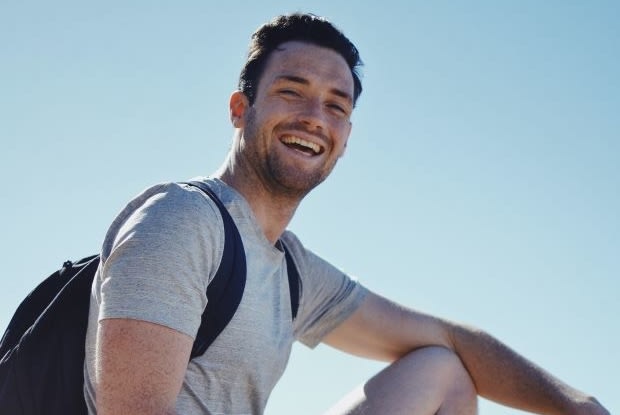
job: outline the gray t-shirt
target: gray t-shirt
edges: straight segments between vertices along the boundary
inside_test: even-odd
[[[209,178],[207,182],[227,208],[240,232],[246,254],[247,280],[242,300],[232,320],[203,355],[190,361],[176,406],[178,414],[262,414],[270,393],[286,367],[293,341],[298,340],[310,347],[315,347],[323,337],[356,310],[367,292],[363,286],[304,247],[292,232],[287,231],[281,236],[296,263],[301,279],[300,303],[297,318],[292,322],[286,263],[283,251],[268,242],[244,197],[220,180]],[[93,283],[86,347],[85,378],[85,395],[90,414],[95,414],[94,365],[97,321],[108,318],[127,318],[148,321],[169,327],[194,338],[207,302],[206,289],[217,270],[223,253],[224,239],[223,222],[217,206],[199,189],[174,183],[152,186],[131,201],[112,223],[102,247],[102,262]]]

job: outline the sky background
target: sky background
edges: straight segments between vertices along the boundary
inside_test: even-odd
[[[305,10],[330,18],[357,44],[364,62],[364,90],[355,113],[348,151],[330,178],[305,200],[290,226],[307,246],[361,280],[369,288],[412,307],[481,327],[571,384],[596,395],[613,413],[620,413],[619,376],[620,368],[620,80],[620,2],[610,1],[317,1],[208,2],[204,1],[0,1],[0,174],[4,180],[0,199],[0,327],[3,331],[20,300],[42,279],[68,259],[76,259],[96,252],[112,219],[130,198],[151,184],[210,174],[219,167],[229,148],[232,131],[227,108],[253,30],[276,14]],[[381,364],[346,356],[321,345],[313,351],[295,345],[289,367],[267,407],[267,414],[318,414],[381,368]],[[482,415],[519,413],[482,401]]]

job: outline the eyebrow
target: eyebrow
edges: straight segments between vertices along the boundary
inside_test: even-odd
[[[305,78],[293,75],[281,75],[276,78],[276,82],[287,81],[304,85],[308,85],[311,83]],[[350,94],[344,91],[337,88],[333,88],[329,91],[335,95],[345,99],[351,103],[354,102]]]

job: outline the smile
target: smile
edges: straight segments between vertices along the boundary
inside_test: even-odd
[[[309,155],[317,155],[322,153],[323,149],[320,145],[303,139],[299,137],[290,135],[286,135],[281,138],[281,141],[286,145],[297,150]]]

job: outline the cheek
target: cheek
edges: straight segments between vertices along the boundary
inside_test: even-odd
[[[349,137],[351,130],[351,125],[348,121],[347,124],[339,128],[337,133],[338,139],[339,156],[342,156],[345,152]]]
[[[264,110],[260,111],[254,111],[254,115],[253,118],[255,125],[259,128],[264,131],[272,129],[276,125],[277,125],[279,121],[279,117],[277,116],[277,112],[271,111],[267,111]]]
[[[252,107],[246,112],[245,125],[245,131],[246,135],[250,136],[254,139],[256,139],[272,128],[272,120],[267,115],[264,111],[258,111]]]
[[[346,151],[347,144],[347,140],[343,140],[345,141],[342,144],[341,148],[340,148],[338,153],[338,157],[343,157]]]

